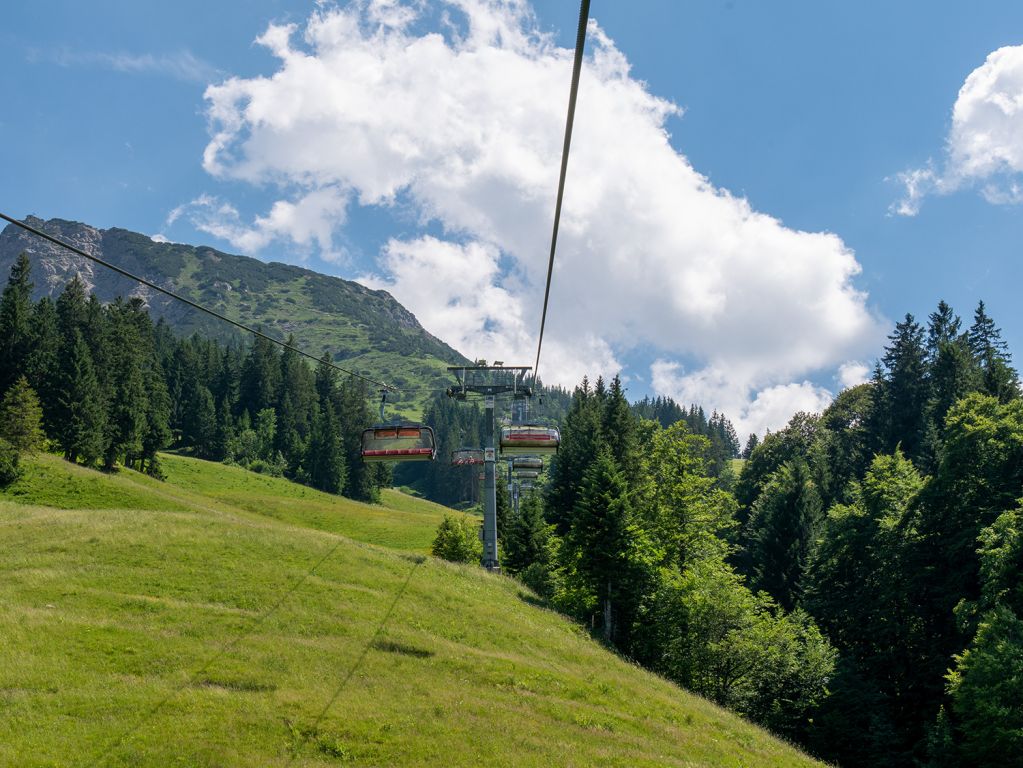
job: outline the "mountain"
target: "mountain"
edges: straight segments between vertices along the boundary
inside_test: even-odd
[[[341,366],[402,388],[437,389],[452,383],[445,366],[470,362],[462,355],[425,330],[415,317],[386,291],[372,290],[362,285],[295,266],[226,253],[204,246],[156,242],[148,236],[119,228],[99,229],[86,224],[58,219],[43,220],[30,216],[24,221],[79,248],[227,316],[283,340],[293,333],[298,347],[318,357],[326,352]],[[10,224],[0,232],[0,277],[6,277],[16,257],[24,251],[31,257],[36,299],[44,295],[55,298],[75,273],[103,303],[122,295],[143,297],[154,318],[163,318],[176,332],[186,335],[196,332],[223,340],[249,335]],[[409,394],[395,408],[408,414],[420,410],[426,392]]]

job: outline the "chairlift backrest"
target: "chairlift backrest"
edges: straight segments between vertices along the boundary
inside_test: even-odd
[[[362,449],[361,453],[363,460],[368,462],[383,461],[430,461],[436,457],[436,443],[434,433],[432,428],[415,424],[398,424],[396,425],[380,425],[364,430],[362,436]]]
[[[526,479],[530,480],[535,479],[539,477],[539,472],[535,470],[515,470],[515,477],[519,479]]]
[[[503,455],[510,456],[528,456],[547,455],[556,453],[560,444],[560,433],[558,428],[538,425],[510,425],[501,428],[500,448]]]

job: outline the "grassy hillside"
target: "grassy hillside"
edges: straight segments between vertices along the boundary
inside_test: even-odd
[[[88,765],[218,766],[443,765],[800,766],[813,762],[754,727],[609,654],[569,621],[533,606],[514,581],[417,555],[426,548],[443,508],[391,493],[375,508],[215,464],[168,455],[166,484],[125,471],[112,478],[44,456],[28,462],[28,476],[0,495],[0,639],[0,765],[37,766]]]

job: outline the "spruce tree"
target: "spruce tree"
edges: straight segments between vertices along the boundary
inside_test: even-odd
[[[39,396],[43,410],[43,425],[48,434],[55,435],[56,431],[53,415],[54,405],[57,401],[56,390],[60,367],[59,362],[59,353],[61,346],[61,340],[56,309],[53,301],[48,297],[44,297],[34,306],[31,321],[32,346],[26,365],[26,373],[29,383]]]
[[[544,520],[542,502],[537,494],[528,494],[521,500],[519,515],[511,517],[507,525],[502,542],[502,566],[510,574],[517,575],[536,563],[547,568],[551,564],[551,527]]]
[[[132,315],[133,310],[118,299],[110,308],[110,334],[107,343],[107,358],[110,364],[109,389],[105,466],[111,470],[118,460],[123,460],[126,466],[131,466],[142,452],[148,398],[144,366],[144,357],[147,346]]]
[[[32,313],[31,295],[33,286],[30,280],[30,263],[26,254],[20,254],[12,267],[9,279],[0,299],[0,396],[19,378],[27,373],[27,363],[32,347],[31,319]]]
[[[939,352],[941,345],[952,342],[959,338],[961,325],[961,320],[944,300],[940,300],[935,312],[931,313],[928,318],[927,340],[926,345],[929,360],[933,363]]]
[[[105,403],[112,397],[113,377],[112,345],[111,340],[113,332],[107,311],[94,293],[90,293],[85,303],[83,321],[81,328],[82,335],[89,349],[95,374]]]
[[[337,394],[337,373],[330,363],[330,357],[327,352],[320,359],[315,370],[314,379],[316,393],[321,403],[327,400],[334,402]]]
[[[802,598],[803,576],[824,518],[820,496],[805,461],[800,458],[786,463],[773,475],[754,504],[747,526],[748,556],[751,567],[753,590],[767,592],[787,611],[793,610]]]
[[[581,386],[575,389],[571,406],[561,430],[562,445],[552,462],[546,501],[548,521],[555,525],[559,535],[564,535],[570,526],[586,470],[598,452],[602,437],[601,403],[585,378]]]
[[[73,329],[69,345],[64,351],[58,392],[59,440],[66,459],[73,462],[80,459],[87,464],[93,464],[103,455],[104,441],[105,413],[101,390],[94,372],[90,352],[79,330]]]
[[[637,441],[636,418],[627,402],[620,379],[617,374],[613,379],[603,404],[602,415],[601,434],[613,457],[630,487],[634,487],[640,481],[640,460]]]
[[[931,397],[928,410],[929,429],[935,444],[931,452],[936,454],[944,428],[945,417],[953,405],[971,391],[975,391],[981,387],[982,373],[971,353],[965,336],[959,336],[950,340],[942,340],[938,342],[930,368],[931,382]]]
[[[980,301],[974,315],[974,321],[967,334],[970,349],[974,357],[979,363],[982,371],[981,384],[983,391],[1004,403],[1020,396],[1020,387],[1018,375],[1011,365],[1011,358],[1007,344],[1001,337],[1001,332],[992,319],[987,315],[984,302]]]
[[[294,472],[303,461],[305,450],[305,444],[309,437],[312,416],[317,395],[313,376],[308,367],[298,353],[289,348],[284,350],[280,362],[281,371],[280,386],[277,396],[275,409],[278,417],[278,426],[275,447],[285,458],[291,471]],[[294,337],[289,335],[288,344],[293,347],[296,343]]]
[[[171,412],[170,398],[161,365],[154,355],[144,372],[146,393],[145,425],[141,441],[142,450],[139,459],[139,470],[156,477],[161,477],[157,453],[171,443],[172,435],[169,424]]]
[[[759,443],[759,439],[756,433],[751,433],[749,436],[741,456],[744,460],[748,460]]]
[[[256,337],[242,368],[240,384],[241,406],[253,414],[274,406],[281,382],[281,368],[275,345],[267,339]]]
[[[341,442],[343,461],[346,467],[343,494],[351,498],[372,502],[378,500],[380,487],[389,480],[389,472],[385,464],[363,462],[361,456],[363,431],[373,425],[374,419],[368,404],[368,387],[363,380],[349,376],[335,394],[339,405],[338,429]]]
[[[87,298],[84,284],[76,274],[65,286],[57,300],[56,305],[59,332],[63,338],[70,341],[73,337],[75,330],[82,334],[86,320],[86,306]]]
[[[333,407],[330,401],[326,400],[320,404],[306,453],[304,465],[311,484],[315,487],[329,493],[340,494],[345,485],[345,462]]]
[[[217,423],[217,414],[212,395],[209,389],[202,383],[194,388],[186,422],[187,428],[186,432],[196,456],[205,459],[215,458]]]
[[[563,562],[572,578],[595,600],[601,611],[604,639],[624,650],[628,650],[633,624],[643,597],[650,585],[657,556],[652,543],[644,530],[629,498],[628,484],[608,448],[602,447],[585,473],[582,486],[564,543]]]
[[[226,397],[221,400],[217,409],[217,423],[212,452],[214,460],[223,461],[228,457],[231,444],[235,435],[234,424],[229,401]]]
[[[886,348],[882,359],[885,369],[885,392],[884,405],[888,408],[890,421],[884,443],[885,452],[893,450],[897,444],[901,444],[903,452],[912,460],[922,459],[925,442],[927,409],[930,399],[930,382],[922,329],[911,314],[907,314],[889,337],[890,344]]]
[[[1008,345],[1001,337],[1001,331],[987,314],[985,304],[980,300],[974,314],[974,321],[967,333],[971,351],[977,359],[982,360],[990,354],[994,354],[1003,357],[1008,363],[1009,359]]]
[[[9,388],[0,400],[0,436],[13,446],[18,452],[31,452],[40,447],[44,438],[41,426],[42,410],[37,396],[23,375]]]

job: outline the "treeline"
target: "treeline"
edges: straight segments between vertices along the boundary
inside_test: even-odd
[[[821,416],[801,414],[753,450],[736,487],[740,526],[734,559],[754,589],[764,591],[782,606],[810,614],[839,653],[829,695],[816,715],[808,742],[819,755],[845,766],[1018,766],[1023,749],[1023,572],[1023,401],[1007,347],[981,302],[968,329],[943,301],[923,328],[910,314],[897,324],[869,383],[842,392]]]
[[[663,428],[667,428],[678,422],[683,422],[690,433],[707,437],[710,443],[710,455],[709,472],[716,477],[720,477],[730,466],[730,460],[741,456],[739,439],[733,425],[726,416],[715,411],[708,418],[702,406],[691,405],[687,410],[669,397],[659,396],[655,398],[647,397],[633,404],[633,410],[639,417],[657,422]],[[750,435],[754,446],[757,439],[755,435]]]
[[[372,500],[389,476],[380,465],[365,465],[360,459],[361,431],[373,422],[365,383],[350,377],[341,382],[326,358],[313,370],[299,354],[258,337],[249,348],[196,337],[178,339],[163,322],[153,324],[141,299],[118,299],[105,306],[75,277],[55,301],[45,297],[33,303],[29,260],[24,254],[16,261],[0,301],[0,396],[16,387],[30,389],[41,407],[41,425],[46,437],[70,460],[112,469],[119,464],[160,477],[158,451],[169,447],[188,450],[200,458],[230,462],[359,499]]]
[[[582,621],[623,654],[844,766],[1018,766],[1023,743],[1023,399],[1005,342],[981,303],[968,329],[944,302],[922,327],[910,315],[897,325],[870,382],[841,393],[821,415],[796,414],[786,428],[747,445],[749,457],[733,489],[710,475],[716,449],[709,436],[696,434],[681,417],[666,428],[659,414],[683,411],[664,404],[629,408],[619,382],[579,385],[562,428],[562,443],[544,492],[527,497],[519,516],[502,524],[502,563],[558,608]]]

